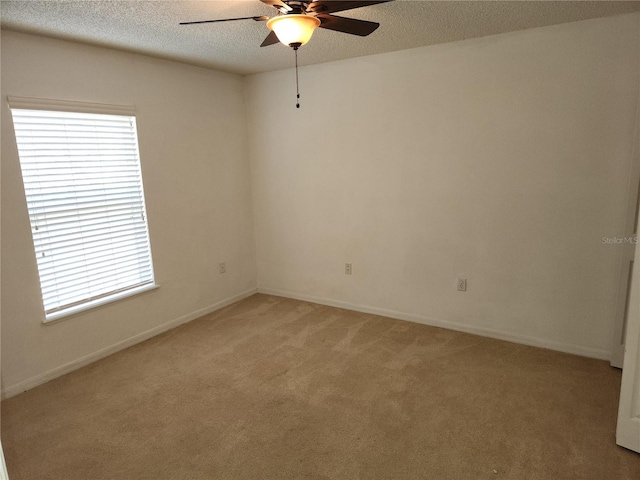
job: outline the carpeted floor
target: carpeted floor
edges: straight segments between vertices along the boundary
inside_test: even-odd
[[[271,296],[256,295],[10,399],[2,402],[2,438],[11,480],[112,480],[289,479],[451,479],[640,480],[640,456],[614,445],[620,373],[605,362],[400,321]]]

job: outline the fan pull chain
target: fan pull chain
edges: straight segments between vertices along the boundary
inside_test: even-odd
[[[296,108],[300,108],[299,98],[300,98],[299,90],[298,69],[298,58],[297,51],[298,53],[298,48],[294,48],[295,56],[295,63],[296,83],[296,89],[297,97]]]

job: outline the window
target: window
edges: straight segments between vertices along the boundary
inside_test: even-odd
[[[155,287],[143,191],[134,112],[129,108],[9,97],[12,113],[41,287],[46,322]]]

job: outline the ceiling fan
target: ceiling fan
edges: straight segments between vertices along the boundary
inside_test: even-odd
[[[360,36],[367,36],[378,28],[380,23],[337,16],[332,13],[388,2],[393,0],[259,0],[276,9],[278,13],[273,17],[259,16],[197,21],[181,22],[180,25],[186,25],[244,20],[265,21],[267,26],[271,31],[260,46],[264,47],[280,42],[297,50],[302,45],[306,44],[317,27]]]
[[[266,21],[266,25],[271,31],[260,46],[264,47],[280,42],[293,48],[295,56],[297,98],[299,99],[297,49],[309,41],[314,31],[317,27],[364,37],[369,35],[379,27],[379,23],[333,15],[333,13],[389,2],[393,0],[260,0],[261,2],[274,8],[278,11],[273,17],[260,16],[181,22],[180,25],[188,25],[243,20]],[[298,101],[296,107],[300,106]]]

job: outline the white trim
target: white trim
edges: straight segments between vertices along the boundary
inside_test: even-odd
[[[103,114],[131,116],[136,116],[136,110],[134,106],[116,105],[93,103],[72,101],[56,99],[46,99],[15,96],[8,96],[7,99],[10,108],[15,109],[38,110],[58,111],[82,113]]]
[[[104,297],[94,300],[82,303],[78,305],[46,315],[42,323],[46,325],[50,325],[83,312],[123,300],[131,297],[158,289],[160,285],[151,283],[136,287]]]
[[[610,352],[606,350],[572,344],[511,333],[484,327],[473,326],[455,322],[427,317],[415,314],[356,304],[286,291],[258,287],[258,293],[266,294],[284,297],[371,314],[432,326],[443,328],[511,342],[536,347],[603,360],[610,360]]]
[[[625,316],[628,307],[627,298],[630,293],[629,288],[630,270],[629,272],[630,262],[634,260],[635,250],[633,243],[618,246],[622,251],[620,255],[617,307],[614,322],[611,361],[611,365],[618,368],[623,368],[625,352],[625,333],[627,320]],[[635,230],[637,219],[638,202],[640,194],[640,91],[639,88],[636,110],[634,141],[630,155],[629,181],[627,187],[626,223],[623,237],[631,237],[638,234]]]
[[[1,462],[0,469],[0,480],[9,480],[5,459],[3,451],[1,444],[0,445],[0,464]]]
[[[5,399],[16,395],[94,362],[129,347],[139,343],[178,326],[213,312],[257,293],[257,288],[252,288],[224,300],[168,322],[107,347],[55,368],[44,373],[2,389],[1,398]]]
[[[13,385],[3,388],[1,394],[2,399],[11,397],[68,373],[183,324],[229,305],[257,293],[285,297],[339,308],[382,316],[431,326],[435,326],[496,339],[604,360],[610,360],[610,351],[510,333],[482,327],[471,326],[449,321],[430,318],[419,315],[374,307],[360,305],[308,295],[268,288],[253,288],[174,320],[170,321],[134,336],[36,376]]]
[[[630,282],[628,310],[626,319],[627,325],[624,358],[624,365],[622,373],[616,435],[616,444],[636,452],[640,453],[640,244],[636,244],[635,249],[635,258]],[[640,212],[638,212],[638,219],[640,222]]]

